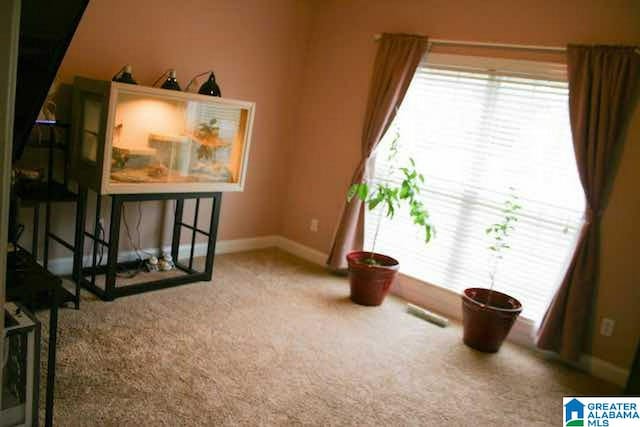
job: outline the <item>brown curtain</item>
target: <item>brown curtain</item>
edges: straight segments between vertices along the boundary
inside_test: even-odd
[[[586,198],[586,220],[580,233],[575,253],[567,272],[544,317],[537,338],[537,344],[540,348],[557,352],[567,360],[577,361],[581,356],[595,288],[598,259],[600,217],[606,205],[605,190],[613,177],[612,154],[616,145],[620,143],[621,136],[632,107],[634,96],[640,77],[640,57],[633,47],[587,46],[571,46],[567,50],[570,118],[574,150],[579,174]]]
[[[383,34],[379,44],[369,91],[368,100],[361,140],[362,156],[352,176],[351,184],[361,182],[365,174],[366,164],[372,153],[392,122],[403,99],[414,74],[427,48],[427,37],[399,34]],[[345,255],[353,250],[361,250],[363,246],[364,222],[364,211],[362,202],[356,198],[345,204],[327,264],[334,270],[346,268]]]

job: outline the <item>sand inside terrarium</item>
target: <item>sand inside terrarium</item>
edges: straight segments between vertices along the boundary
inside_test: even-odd
[[[150,166],[140,168],[126,168],[116,171],[112,171],[111,176],[112,181],[123,183],[178,183],[201,182],[232,182],[232,177],[227,167],[221,165],[210,168],[213,173],[204,173],[192,172],[187,175],[183,175],[176,171],[170,170],[162,165]]]
[[[192,136],[160,134],[151,133],[149,137],[149,146],[143,148],[113,147],[112,154],[112,161],[111,180],[120,183],[179,183],[202,182],[233,182],[233,175],[227,166],[231,149],[231,143],[220,141],[213,146],[205,146],[201,140],[195,141]]]

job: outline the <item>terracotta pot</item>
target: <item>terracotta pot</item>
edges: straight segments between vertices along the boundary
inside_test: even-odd
[[[503,293],[483,288],[469,288],[464,290],[462,297],[463,321],[463,340],[466,345],[480,351],[493,353],[498,351],[513,325],[516,319],[522,310],[522,305],[518,300]]]
[[[394,280],[399,267],[399,262],[393,258],[380,254],[361,251],[348,253],[347,257],[351,294],[351,300],[358,304],[368,306],[378,306],[383,302]],[[376,265],[369,264],[363,261],[372,258],[376,261]]]

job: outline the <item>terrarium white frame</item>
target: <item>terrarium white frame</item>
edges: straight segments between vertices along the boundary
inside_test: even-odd
[[[255,102],[231,99],[145,86],[114,82],[109,82],[110,86],[107,101],[107,108],[106,127],[104,133],[104,141],[101,141],[103,152],[102,176],[100,181],[100,195],[116,194],[166,193],[217,192],[234,192],[243,191],[247,172],[255,111]],[[196,101],[209,104],[233,105],[248,112],[245,127],[237,182],[231,183],[210,182],[168,183],[114,183],[110,179],[113,137],[113,124],[114,123],[119,94],[144,95],[167,100],[184,101]]]

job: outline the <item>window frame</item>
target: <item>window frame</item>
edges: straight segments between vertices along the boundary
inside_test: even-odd
[[[416,74],[425,66],[447,70],[486,73],[488,71],[495,75],[567,82],[567,72],[565,63],[536,61],[521,59],[511,59],[505,58],[428,52],[419,64]],[[441,313],[446,316],[458,321],[462,320],[461,294],[453,289],[436,285],[423,279],[401,271],[393,287],[393,292],[407,300]],[[536,321],[520,316],[517,320],[507,339],[530,348],[535,348],[534,337],[537,326]],[[579,234],[578,232],[571,243],[568,255],[564,261],[563,269],[566,270],[576,246]],[[370,162],[372,174],[374,169],[375,157],[371,157]],[[585,220],[583,211],[582,221]]]

